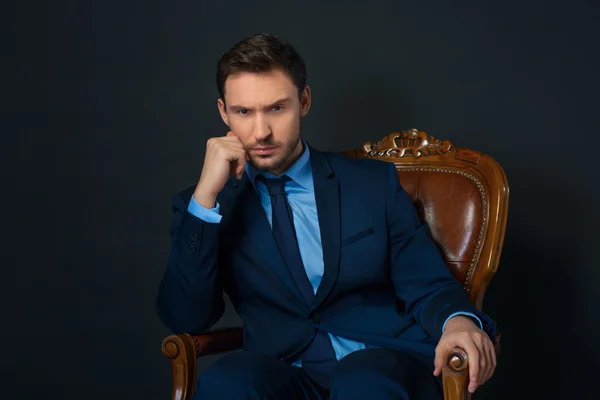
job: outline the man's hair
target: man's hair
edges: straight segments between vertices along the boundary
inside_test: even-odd
[[[226,53],[220,59],[217,64],[216,82],[220,98],[225,102],[225,82],[230,75],[240,72],[266,72],[276,68],[281,68],[291,79],[298,89],[299,96],[306,85],[306,67],[304,61],[294,48],[286,41],[281,39],[276,36],[267,34],[255,34],[237,43]]]

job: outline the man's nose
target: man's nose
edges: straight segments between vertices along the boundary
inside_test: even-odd
[[[255,123],[254,131],[254,135],[257,141],[261,141],[267,139],[271,134],[271,130],[270,125],[267,118],[263,115],[258,114],[256,118]]]

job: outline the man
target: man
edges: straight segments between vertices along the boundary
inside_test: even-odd
[[[310,110],[311,96],[304,63],[292,46],[275,36],[259,34],[239,42],[220,59],[217,72],[218,110],[230,132],[208,140],[203,168],[198,184],[175,196],[170,259],[159,289],[157,307],[161,320],[174,332],[200,333],[209,329],[222,315],[224,308],[223,291],[227,292],[244,323],[244,351],[226,354],[199,376],[195,397],[201,399],[441,399],[442,393],[440,374],[446,352],[457,345],[467,350],[470,361],[470,392],[491,377],[496,363],[491,339],[495,330],[494,322],[472,306],[464,290],[451,274],[399,181],[393,164],[374,160],[354,159],[312,148],[301,136],[300,121]]]

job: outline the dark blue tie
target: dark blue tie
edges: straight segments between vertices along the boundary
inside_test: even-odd
[[[291,274],[307,304],[311,305],[314,299],[314,292],[305,270],[299,249],[295,229],[293,223],[293,216],[285,195],[284,189],[286,182],[292,179],[284,175],[281,179],[267,179],[259,174],[259,179],[264,182],[270,195],[272,210],[272,227],[274,237]],[[325,388],[329,388],[329,380],[333,367],[338,363],[329,337],[326,332],[318,330],[312,342],[304,351],[301,357],[302,366],[315,381]]]

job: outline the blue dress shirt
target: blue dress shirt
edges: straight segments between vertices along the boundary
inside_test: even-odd
[[[292,211],[295,229],[302,260],[315,294],[322,278],[324,271],[323,253],[314,189],[309,146],[304,142],[304,151],[301,156],[284,174],[292,179],[285,184],[285,192]],[[255,179],[257,175],[261,174],[268,178],[275,178],[276,176],[267,172],[260,172],[247,162],[245,170],[257,193],[270,224],[272,218],[270,197],[264,183]],[[336,357],[339,360],[352,352],[366,348],[365,344],[329,334]],[[219,213],[219,203],[213,209],[208,209],[198,204],[192,196],[188,209],[190,213],[208,223],[219,223],[222,217]],[[479,326],[483,327],[481,321],[473,313],[459,312],[450,315],[443,325],[442,333],[449,319],[457,315],[467,315],[479,322]],[[302,362],[298,361],[292,365],[300,366]]]

